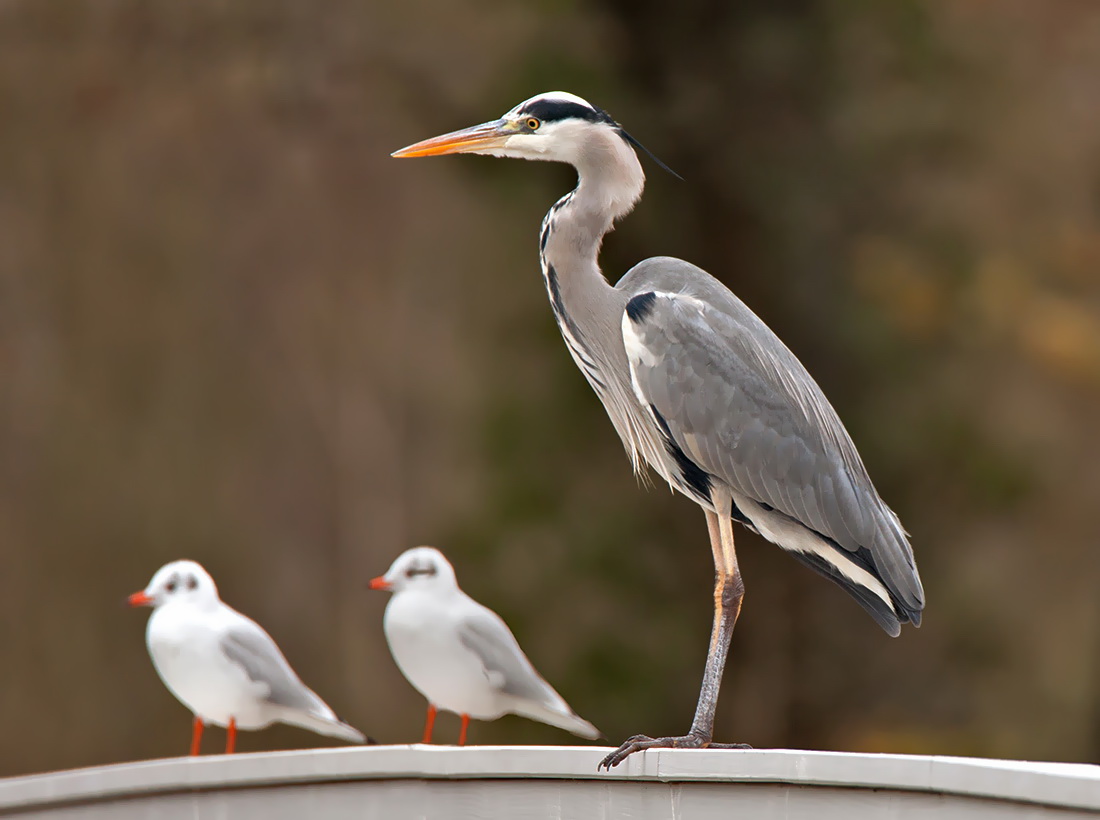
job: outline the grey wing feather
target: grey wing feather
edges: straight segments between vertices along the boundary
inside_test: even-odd
[[[230,660],[242,667],[250,679],[267,687],[266,700],[273,704],[293,709],[323,714],[329,711],[316,695],[304,685],[290,666],[274,641],[258,624],[242,616],[242,620],[234,624],[223,636],[221,642],[222,650]]]
[[[823,393],[799,361],[756,315],[713,277],[681,260],[656,258],[635,267],[618,286],[634,294],[655,292],[643,315],[631,324],[645,355],[628,355],[639,400],[650,403],[663,417],[676,443],[703,469],[725,482],[735,491],[783,513],[852,552],[867,550],[880,574],[897,597],[918,613],[925,600],[909,543],[898,519],[877,494],[853,442]]]
[[[498,691],[518,698],[544,703],[560,699],[549,684],[540,676],[523,652],[511,631],[499,616],[478,604],[478,608],[461,621],[458,632],[461,643],[477,656],[486,672],[486,676]]]

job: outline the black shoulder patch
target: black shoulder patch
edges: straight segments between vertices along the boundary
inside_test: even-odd
[[[625,310],[627,315],[633,323],[637,324],[643,321],[652,313],[654,304],[656,299],[656,293],[651,291],[639,294],[630,299],[627,304]]]
[[[569,119],[579,119],[591,122],[600,122],[614,125],[614,122],[607,113],[595,107],[591,108],[571,101],[550,99],[538,99],[526,106],[518,113],[522,116],[534,116],[544,122],[557,122]]]

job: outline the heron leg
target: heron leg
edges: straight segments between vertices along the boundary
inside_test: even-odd
[[[717,514],[706,510],[707,520],[716,572],[714,595],[714,616],[710,645],[701,690],[690,732],[685,736],[653,738],[645,735],[634,735],[601,761],[598,768],[610,768],[616,766],[633,753],[651,748],[729,748],[744,749],[752,747],[741,743],[719,744],[711,742],[715,712],[721,680],[734,627],[740,611],[744,592],[744,588],[737,562],[732,528],[731,503],[727,498],[723,504],[716,499]]]

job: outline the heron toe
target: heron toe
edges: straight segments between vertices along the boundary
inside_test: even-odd
[[[689,733],[688,735],[656,738],[641,734],[630,737],[616,750],[607,756],[599,763],[597,768],[609,770],[617,766],[629,756],[636,752],[654,748],[682,748],[689,749],[698,748],[721,749],[753,749],[751,745],[743,743],[712,743],[701,735]]]

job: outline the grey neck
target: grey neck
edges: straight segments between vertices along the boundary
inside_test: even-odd
[[[595,144],[581,154],[581,160],[577,162],[578,186],[551,208],[544,219],[540,236],[540,261],[551,304],[565,340],[578,365],[597,389],[605,385],[607,367],[621,364],[623,357],[620,324],[626,297],[609,284],[599,269],[598,256],[603,237],[613,228],[614,221],[631,210],[643,191],[644,175],[633,151],[616,132],[592,140]]]

